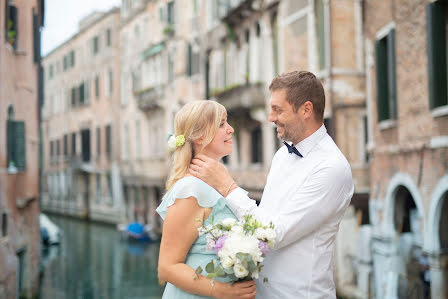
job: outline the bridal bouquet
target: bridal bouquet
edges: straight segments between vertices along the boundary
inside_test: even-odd
[[[205,269],[208,274],[207,278],[222,277],[229,277],[232,281],[243,280],[248,280],[259,277],[259,273],[262,269],[263,265],[261,263],[268,252],[274,247],[276,235],[273,224],[266,225],[255,219],[254,215],[245,215],[238,221],[232,218],[228,218],[216,224],[211,221],[212,224],[204,224],[202,227],[198,228],[199,236],[206,235],[207,241],[207,250],[214,250],[218,258],[207,264]],[[202,273],[203,269],[199,266],[196,270],[196,275]],[[267,283],[267,277],[263,280]]]

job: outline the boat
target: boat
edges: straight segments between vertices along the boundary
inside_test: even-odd
[[[59,244],[61,241],[62,236],[62,232],[61,229],[50,220],[47,215],[41,213],[39,216],[39,224],[41,235],[41,239],[44,246]]]
[[[159,236],[154,232],[150,224],[144,224],[137,222],[132,222],[128,224],[118,224],[117,228],[121,235],[122,239],[131,241],[146,242],[154,242],[160,240]]]

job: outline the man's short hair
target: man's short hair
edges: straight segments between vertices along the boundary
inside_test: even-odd
[[[300,106],[302,106],[306,101],[310,101],[313,105],[314,114],[317,120],[323,121],[323,118],[325,106],[325,93],[321,82],[313,73],[305,71],[295,71],[286,73],[279,75],[273,79],[268,89],[272,92],[284,89],[286,90],[286,100],[292,105],[295,112],[297,112]]]

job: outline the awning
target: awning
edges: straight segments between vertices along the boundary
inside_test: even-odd
[[[161,42],[149,48],[142,52],[142,59],[144,60],[155,55],[159,53],[163,50],[164,46],[164,42]]]

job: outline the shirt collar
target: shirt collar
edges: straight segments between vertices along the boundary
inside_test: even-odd
[[[311,150],[325,135],[327,131],[323,123],[322,126],[311,135],[306,138],[294,146],[297,148],[297,149],[304,157],[308,155],[308,154]]]

